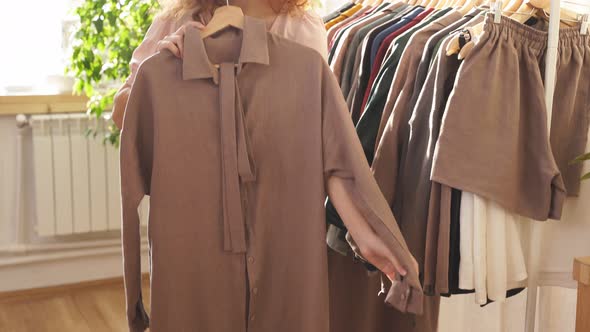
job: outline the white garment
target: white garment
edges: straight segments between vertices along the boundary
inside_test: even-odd
[[[506,299],[506,294],[508,290],[524,286],[527,277],[526,268],[519,232],[520,217],[507,211],[494,202],[468,192],[463,192],[461,201],[460,240],[460,247],[459,286],[463,289],[474,289],[476,302],[481,305],[487,303],[488,299],[501,302]]]
[[[566,199],[561,221],[548,221],[543,223],[543,236],[541,254],[540,284],[569,287],[577,285],[571,278],[573,257],[584,256],[590,252],[590,242],[587,237],[590,232],[590,181],[586,181],[582,184],[579,197]],[[473,304],[472,295],[441,298],[438,332],[524,332],[524,324],[527,290],[502,303],[494,303],[482,308]],[[553,332],[574,331],[576,311],[576,290],[557,287],[539,287],[538,304],[536,332]],[[464,220],[462,214],[461,227],[461,245],[464,245]],[[464,251],[461,246],[460,272],[464,262]],[[584,172],[590,172],[590,162],[585,162]],[[529,227],[521,227],[525,239]],[[461,213],[464,213],[463,204],[466,192],[462,196]],[[586,151],[590,151],[590,140],[588,140]],[[522,219],[523,226],[528,222]],[[460,282],[464,274],[460,274]]]
[[[487,303],[487,286],[486,282],[487,272],[487,248],[486,237],[487,227],[486,223],[487,219],[487,208],[484,201],[474,195],[473,199],[474,205],[473,209],[474,213],[473,225],[473,254],[474,260],[473,264],[474,268],[474,284],[476,303],[481,305]]]
[[[469,290],[474,289],[474,253],[473,249],[474,227],[474,210],[474,195],[464,191],[461,196],[460,213],[460,254],[459,277],[459,289]]]
[[[521,243],[519,227],[521,218],[517,215],[508,212],[493,201],[483,199],[486,203],[488,212],[487,229],[487,280],[488,298],[494,301],[502,301],[506,299],[506,290],[524,286],[524,282],[527,277],[525,261]]]

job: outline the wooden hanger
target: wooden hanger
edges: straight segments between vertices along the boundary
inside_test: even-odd
[[[579,17],[578,19],[578,14],[572,11],[565,8],[560,8],[560,22],[562,26],[577,26],[580,22]],[[544,16],[548,17],[550,15],[549,11],[550,7],[550,0],[523,0],[528,3],[532,6],[542,11],[541,15],[542,14],[546,14]]]
[[[510,14],[510,18],[520,23],[524,23],[531,18],[536,14],[539,8],[533,5],[534,0],[525,0],[519,7],[517,10],[512,13],[507,13]],[[543,1],[545,0],[540,0]]]
[[[507,3],[506,7],[503,8],[504,11],[513,12],[514,12],[518,10],[522,4],[524,0],[512,0],[508,2]]]
[[[455,7],[457,8],[460,8],[466,4],[467,0],[459,0],[455,3]]]
[[[203,39],[204,39],[226,28],[231,27],[238,29],[243,30],[244,26],[244,15],[242,10],[240,7],[234,6],[229,5],[229,0],[227,0],[227,6],[222,6],[216,9],[212,18],[205,28],[201,31],[201,35]]]
[[[437,9],[441,9],[448,8],[449,6],[450,0],[441,0],[438,4]]]
[[[477,4],[476,0],[467,0],[464,5],[460,7],[457,11],[463,16],[464,16],[475,7],[477,6]]]
[[[447,3],[448,5],[449,0],[441,0],[437,5],[436,9],[441,9],[448,8],[448,7]]]
[[[560,20],[562,25],[570,27],[579,25],[582,21],[584,16],[583,14],[579,14],[567,8],[561,7],[560,10]],[[542,6],[543,12],[547,17],[551,14],[548,12],[550,8],[550,3],[548,0],[537,5]],[[562,2],[562,4],[567,3],[571,3],[566,0]],[[582,5],[576,2],[571,2],[577,5]]]
[[[425,8],[433,8],[436,1],[437,0],[426,0]]]
[[[426,7],[430,1],[431,0],[418,0],[420,6],[425,7],[426,9]]]

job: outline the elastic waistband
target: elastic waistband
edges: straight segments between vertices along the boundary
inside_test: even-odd
[[[537,49],[546,49],[548,40],[548,32],[525,25],[503,15],[500,23],[494,23],[494,14],[488,12],[485,23],[484,31],[492,33],[505,34],[517,39],[529,47]],[[590,39],[589,35],[582,35],[580,32],[580,24],[574,27],[560,28],[559,33],[559,47],[567,47],[585,45],[590,45]]]

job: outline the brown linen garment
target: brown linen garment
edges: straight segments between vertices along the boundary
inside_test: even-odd
[[[197,28],[188,29],[185,36],[184,62],[165,50],[149,58],[140,65],[127,105],[121,139],[121,164],[124,268],[129,326],[132,331],[142,331],[150,324],[151,331],[282,332],[327,332],[329,328],[329,308],[325,216],[326,179],[333,175],[343,178],[367,221],[408,270],[408,276],[395,281],[385,300],[401,311],[421,313],[423,297],[417,271],[413,269],[412,258],[395,220],[370,171],[338,85],[321,55],[308,48],[266,32],[264,22],[246,16],[244,31],[230,30],[202,41]],[[151,284],[151,320],[143,309],[140,282],[140,245],[138,205],[144,195],[150,195],[149,233]],[[219,71],[211,63],[221,63]]]
[[[425,225],[416,223],[413,217],[414,211],[407,211],[402,217],[400,203],[404,199],[395,194],[401,194],[398,184],[398,173],[401,160],[401,143],[404,135],[409,135],[403,128],[402,119],[410,118],[406,115],[412,111],[409,107],[409,102],[413,92],[417,69],[420,63],[424,47],[431,36],[462,17],[460,13],[454,10],[419,30],[412,36],[401,57],[399,65],[391,86],[380,125],[380,133],[377,137],[377,142],[375,156],[372,166],[375,177],[398,219],[405,234],[412,239],[410,246],[420,266],[423,266],[424,258],[424,245]]]
[[[433,181],[493,200],[509,211],[535,220],[560,219],[566,193],[564,183],[554,157],[547,130],[547,115],[542,77],[542,64],[547,44],[547,33],[503,17],[500,24],[493,23],[493,17],[490,13],[486,20],[482,37],[465,59],[459,70],[453,91],[449,98],[435,151],[431,177]],[[553,112],[557,123],[564,124],[557,114],[567,115],[556,101]],[[561,29],[560,38],[573,33],[573,29]],[[560,47],[560,66],[564,64],[562,57],[566,50],[562,43]],[[587,121],[578,127],[587,127]]]

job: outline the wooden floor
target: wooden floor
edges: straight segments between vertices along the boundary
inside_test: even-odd
[[[37,290],[32,290],[8,294],[0,294],[0,332],[109,332],[128,331],[125,314],[124,291],[122,279],[113,279],[111,280],[95,282]],[[149,304],[149,292],[148,281],[144,277],[144,300],[147,307]]]

